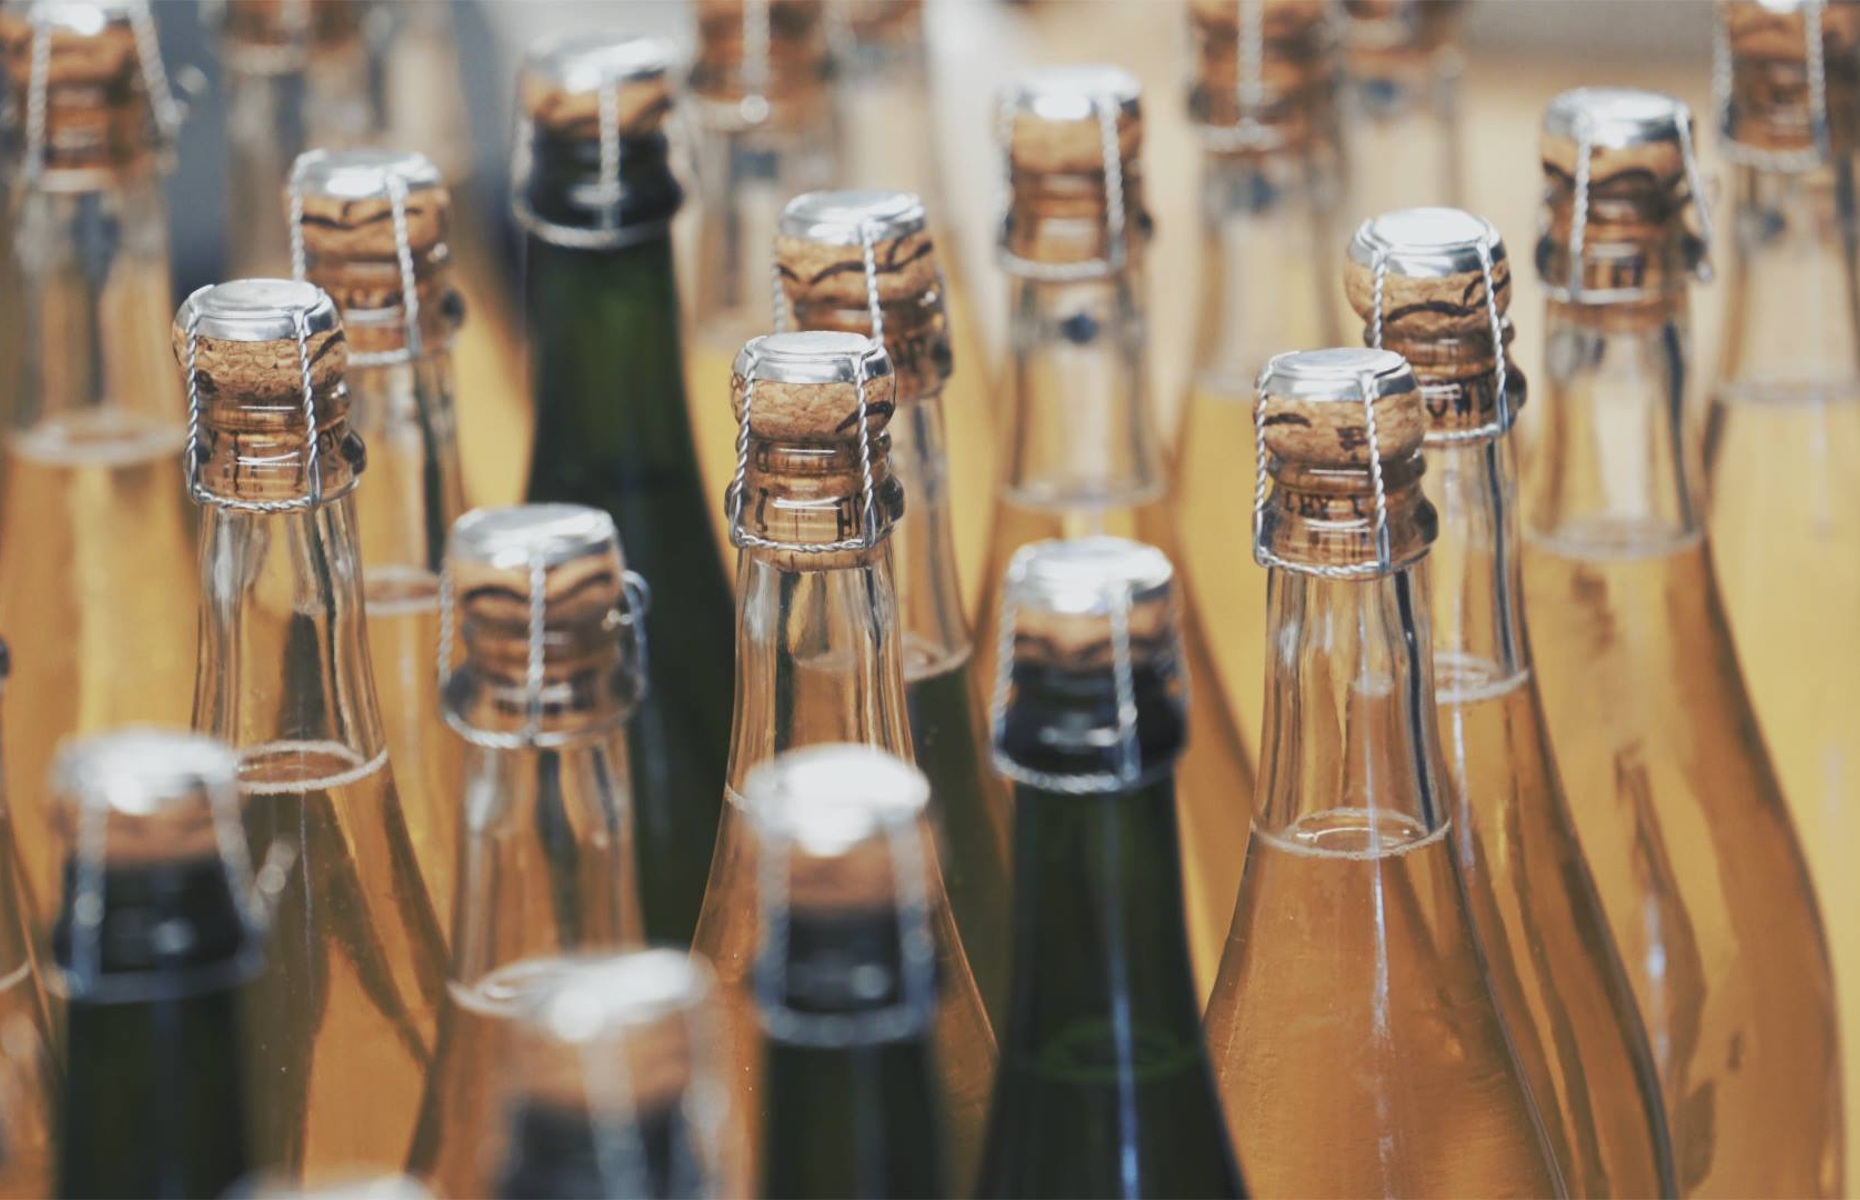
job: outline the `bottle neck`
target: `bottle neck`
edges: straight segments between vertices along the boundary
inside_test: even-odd
[[[1529,465],[1527,521],[1531,539],[1578,558],[1649,554],[1700,537],[1702,511],[1696,490],[1701,438],[1686,401],[1691,352],[1684,287],[1671,289],[1654,304],[1640,303],[1629,309],[1551,300],[1547,307],[1546,332],[1547,419]]]
[[[346,376],[350,399],[349,422],[368,448],[368,502],[360,507],[360,545],[369,603],[431,603],[451,524],[465,511],[453,397],[455,384],[450,352],[438,347],[414,362],[351,368]]]
[[[945,211],[926,50],[922,37],[901,36],[858,42],[839,65],[835,88],[842,139],[841,160],[845,165],[847,187],[896,189],[910,192],[922,199],[934,222]]]
[[[790,748],[823,743],[851,743],[878,747],[908,761],[914,757],[904,697],[903,652],[888,547],[882,547],[864,562],[830,570],[783,570],[758,550],[739,555],[737,677],[728,780],[731,793],[741,797],[749,771]]]
[[[1433,51],[1399,50],[1351,55],[1351,77],[1345,91],[1349,113],[1349,175],[1355,222],[1396,208],[1457,203],[1464,190],[1459,152],[1459,86],[1462,64],[1457,48],[1441,47]]]
[[[1333,810],[1355,810],[1393,819],[1391,838],[1426,836],[1444,827],[1450,811],[1436,729],[1426,564],[1418,563],[1363,581],[1336,580],[1279,569],[1269,572],[1266,701],[1262,738],[1262,784],[1254,828],[1280,838],[1323,826]]]
[[[144,1003],[236,988],[253,974],[259,934],[249,925],[243,897],[234,896],[225,864],[216,856],[103,866],[94,873],[72,858],[64,866],[64,898],[53,932],[53,952],[60,974],[60,988],[73,1003]],[[87,903],[99,906],[101,924],[86,927],[75,915]]]
[[[1817,401],[1854,398],[1860,387],[1860,216],[1856,212],[1854,160],[1841,155],[1833,165],[1806,172],[1769,172],[1750,167],[1736,168],[1732,249],[1720,388],[1732,398]]]
[[[1429,553],[1434,664],[1440,700],[1447,703],[1478,687],[1514,678],[1531,667],[1521,619],[1522,560],[1517,509],[1515,456],[1510,437],[1502,435],[1488,439],[1428,444],[1423,485],[1439,516],[1439,534]]]
[[[617,166],[618,199],[608,200],[603,156],[598,142],[579,135],[563,136],[535,128],[528,135],[528,164],[520,173],[516,188],[518,211],[547,225],[581,231],[612,231],[618,243],[646,240],[665,230],[683,203],[684,194],[671,169],[668,138],[658,131],[620,139]]]

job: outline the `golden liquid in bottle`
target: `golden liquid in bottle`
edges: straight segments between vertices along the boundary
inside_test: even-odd
[[[1458,800],[1453,819],[1470,909],[1486,953],[1492,990],[1561,1170],[1573,1196],[1654,1196],[1662,1193],[1659,1144],[1667,1136],[1654,1077],[1634,999],[1587,872],[1573,823],[1557,791],[1530,671],[1507,673],[1495,662],[1452,652],[1435,655],[1436,695],[1443,752]]]
[[[185,728],[191,712],[198,613],[196,552],[184,491],[181,458],[185,433],[166,422],[113,408],[45,420],[8,443],[6,491],[0,506],[0,624],[13,654],[5,770],[20,864],[35,908],[41,915],[56,911],[63,851],[51,828],[46,779],[56,744],[65,737],[141,721]]]
[[[1189,678],[1188,742],[1175,771],[1187,930],[1199,992],[1204,1001],[1212,989],[1232,918],[1252,813],[1251,775],[1218,687],[1203,683],[1215,677],[1192,603],[1177,609]],[[1135,539],[1156,546],[1179,564],[1174,528],[1164,498],[1095,507],[1071,501],[1062,506],[1027,503],[1005,491],[996,507],[994,534],[998,557],[988,573],[995,602],[985,611],[975,644],[983,649],[984,695],[991,694],[997,661],[1000,584],[1016,549],[1035,540],[1103,535]]]
[[[1306,815],[1284,831],[1253,830],[1235,922],[1237,936],[1229,948],[1205,1026],[1234,1144],[1241,1149],[1248,1185],[1257,1195],[1539,1197],[1557,1194],[1531,1104],[1516,1069],[1463,908],[1448,824],[1430,833],[1410,817],[1384,810],[1338,809]]]
[[[241,774],[248,837],[259,862],[279,839],[296,854],[277,895],[264,972],[252,988],[248,1016],[253,1053],[255,1158],[315,1181],[364,1167],[399,1169],[408,1149],[431,1056],[445,973],[444,949],[397,799],[385,752],[368,761],[334,742],[273,742],[244,749]]]
[[[0,1161],[0,1197],[35,1197],[51,1195],[53,1162],[52,1105],[56,1092],[57,1065],[51,1060],[38,987],[22,946],[17,948],[22,955],[16,968],[0,979],[0,1135],[6,1150]]]
[[[1593,522],[1594,530],[1575,523],[1556,539],[1530,538],[1525,563],[1527,602],[1552,743],[1590,867],[1643,1015],[1664,1089],[1680,1189],[1685,1196],[1833,1195],[1841,1184],[1841,1090],[1834,1003],[1820,927],[1801,854],[1743,690],[1717,598],[1710,553],[1702,538]]]

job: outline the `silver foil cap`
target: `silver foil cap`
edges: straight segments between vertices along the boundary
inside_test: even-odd
[[[520,86],[540,86],[571,95],[590,94],[622,84],[662,79],[672,71],[677,58],[669,42],[613,30],[579,32],[537,41],[527,50],[520,71]]]
[[[1123,115],[1134,118],[1140,115],[1141,86],[1136,76],[1123,68],[1107,65],[1078,65],[1036,68],[1020,74],[1006,84],[999,95],[1003,118],[1027,115],[1045,122],[1078,122],[1098,120],[1099,106],[1107,100],[1116,104]]]
[[[1381,349],[1345,347],[1283,353],[1271,359],[1261,373],[1258,390],[1262,394],[1294,399],[1347,400],[1360,404],[1415,390],[1416,384],[1411,368],[1401,354]],[[1366,397],[1361,392],[1366,385],[1373,393]]]
[[[892,375],[892,365],[882,345],[863,335],[836,331],[805,331],[765,334],[747,342],[734,361],[735,374],[765,382],[788,384],[853,384],[863,377],[867,381]]]
[[[438,167],[422,153],[371,148],[354,148],[339,150],[312,150],[299,159],[295,179],[296,186],[304,196],[342,200],[361,200],[388,194],[390,179],[399,178],[410,191],[444,186],[444,179]]]
[[[1440,278],[1484,270],[1480,249],[1482,245],[1493,266],[1507,257],[1500,233],[1489,221],[1463,210],[1441,207],[1420,207],[1392,211],[1362,222],[1348,246],[1349,260],[1363,267],[1374,267],[1379,260],[1392,273],[1416,279]]]
[[[1691,123],[1691,111],[1685,103],[1663,93],[1640,89],[1611,87],[1586,87],[1565,91],[1554,98],[1546,108],[1541,131],[1547,137],[1576,141],[1585,136],[1593,149],[1625,149],[1681,139],[1680,127]]]
[[[498,508],[478,509],[461,516],[454,524],[448,544],[448,557],[456,563],[471,562],[497,570],[527,571],[538,564],[546,570],[580,560],[622,555],[614,520],[604,511],[573,504],[529,504]]]
[[[306,338],[336,330],[340,321],[334,301],[321,289],[307,282],[257,277],[204,286],[187,297],[174,320],[178,328],[191,328],[200,337],[223,341],[256,343],[295,339],[299,332],[298,317],[301,313]]]
[[[1100,536],[1049,540],[1028,544],[1017,552],[1003,590],[1022,620],[1035,613],[1071,618],[1109,618],[1114,608],[1168,601],[1173,587],[1173,565],[1163,551],[1147,544],[1119,537]]]
[[[925,207],[917,195],[904,191],[873,189],[806,192],[788,202],[779,219],[778,232],[784,236],[833,245],[861,245],[868,233],[874,242],[904,237],[924,229],[926,221]]]
[[[860,745],[820,745],[789,751],[750,771],[745,786],[745,809],[764,842],[778,841],[809,857],[826,858],[842,856],[862,845],[915,825],[925,814],[930,796],[930,784],[919,769],[877,748]]]
[[[606,956],[590,956],[546,961],[552,964],[548,980],[537,992],[521,1018],[537,1033],[554,1042],[571,1045],[598,1044],[626,1030],[644,1027],[700,1010],[707,1004],[715,988],[714,976],[702,959],[680,951],[658,948]]]
[[[144,817],[183,807],[204,807],[219,803],[237,807],[239,756],[229,745],[204,734],[149,727],[133,727],[69,740],[60,746],[52,771],[52,789],[71,798],[81,807],[100,807],[129,816]]]
[[[7,0],[0,8],[10,13],[18,14],[33,25],[43,28],[49,33],[65,33],[81,37],[92,37],[101,34],[109,23],[129,23],[138,0]]]

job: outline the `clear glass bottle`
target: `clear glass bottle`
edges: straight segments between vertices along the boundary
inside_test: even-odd
[[[1005,793],[990,767],[957,568],[951,494],[954,488],[944,418],[953,344],[937,252],[920,198],[897,191],[812,192],[790,201],[781,218],[776,258],[794,327],[874,334],[882,338],[897,376],[898,410],[888,426],[890,467],[910,501],[890,536],[891,558],[903,643],[906,700],[917,764],[931,779],[931,801],[937,824],[948,840],[943,865],[950,903],[973,970],[994,1024],[1004,1019],[1009,949],[1000,916],[1009,904]],[[873,272],[863,269],[869,243]]]
[[[1706,432],[1708,519],[1727,621],[1753,705],[1803,847],[1825,916],[1842,1016],[1845,1093],[1860,1096],[1860,919],[1860,880],[1844,848],[1860,843],[1860,764],[1853,747],[1854,714],[1860,711],[1860,638],[1847,635],[1847,614],[1860,610],[1860,476],[1846,466],[1860,454],[1860,228],[1854,172],[1856,93],[1849,65],[1860,50],[1860,27],[1841,5],[1740,1],[1719,7],[1721,72],[1728,72],[1719,109],[1720,153],[1733,164],[1726,244],[1728,306]],[[1846,1144],[1860,1148],[1860,1104],[1847,1105]]]
[[[482,1143],[512,1022],[550,972],[531,969],[539,958],[574,952],[625,949],[643,944],[637,889],[626,726],[644,689],[643,581],[625,570],[613,521],[601,511],[572,505],[534,505],[473,511],[454,525],[447,555],[448,588],[466,656],[441,685],[448,719],[466,748],[464,789],[454,800],[462,826],[447,996],[439,1018],[437,1047],[408,1166],[447,1196],[489,1195],[495,1161]]]
[[[1012,434],[996,507],[987,591],[997,595],[1014,552],[1032,540],[1100,534],[1137,538],[1175,555],[1176,539],[1168,475],[1146,394],[1146,289],[1140,260],[1149,225],[1141,198],[1139,89],[1135,78],[1114,67],[1076,67],[1032,71],[1008,87],[1002,98],[1003,128],[1009,139],[1012,193],[999,255],[1010,282],[1009,370],[1003,402],[1011,408]],[[1250,805],[1252,773],[1213,672],[1192,599],[1184,596],[1182,620],[1188,674],[1209,684],[1191,689],[1188,745],[1178,769],[1178,796],[1191,948],[1202,996],[1211,984],[1237,889]],[[991,648],[999,638],[994,614],[988,613],[976,643]],[[1118,147],[1107,174],[1106,146]]]
[[[226,744],[202,735],[139,727],[74,739],[62,745],[49,790],[59,798],[58,822],[65,846],[63,895],[54,932],[57,987],[65,1002],[65,1088],[58,1114],[57,1192],[60,1197],[218,1196],[253,1167],[248,1135],[249,1076],[242,1002],[265,961],[264,914],[256,908],[238,790],[239,757]]]
[[[760,931],[756,902],[758,847],[742,807],[750,770],[789,749],[824,743],[869,744],[908,761],[913,755],[903,669],[903,634],[892,578],[889,534],[903,511],[902,488],[890,469],[887,431],[897,384],[885,350],[862,335],[840,332],[770,334],[747,343],[737,361],[735,410],[745,415],[742,475],[726,503],[740,550],[736,705],[724,813],[694,946],[713,963],[721,982],[725,1026],[733,1047],[735,1107],[743,1114],[744,1160],[760,1179],[759,1149],[768,1112],[751,976]],[[994,1038],[949,907],[939,865],[932,904],[942,998],[936,1031],[939,1107],[951,1140],[956,1181],[972,1178],[994,1068]]]
[[[734,475],[736,429],[726,404],[735,357],[746,340],[770,329],[772,320],[769,258],[782,208],[795,195],[842,185],[824,0],[699,0],[696,54],[681,107],[697,186],[695,254],[685,268],[691,295],[685,368],[706,496],[718,496]],[[733,561],[725,530],[718,530],[724,562]]]
[[[1441,756],[1435,715],[1426,559],[1437,516],[1420,489],[1425,413],[1414,374],[1398,355],[1380,349],[1337,349],[1282,354],[1261,373],[1258,420],[1274,488],[1255,517],[1256,552],[1267,562],[1271,656],[1260,796],[1230,940],[1205,1025],[1231,1128],[1251,1185],[1265,1195],[1563,1195],[1563,1184],[1492,992],[1452,839],[1453,783]]]
[[[1107,537],[1031,543],[1016,555],[1001,602],[1012,645],[998,661],[995,761],[1015,782],[1014,1008],[1003,1034],[1001,1063],[978,1194],[985,1196],[1244,1196],[1207,1052],[1184,924],[1173,771],[1184,744],[1186,710],[1173,567],[1159,549]]]
[[[648,40],[604,33],[542,43],[527,56],[519,88],[522,119],[512,208],[527,232],[525,293],[537,427],[528,491],[530,501],[583,503],[609,513],[633,564],[651,581],[656,602],[644,617],[652,682],[628,727],[640,856],[640,888],[647,933],[651,939],[687,943],[697,919],[716,832],[729,739],[735,606],[722,560],[706,552],[717,508],[702,480],[684,389],[671,221],[684,196],[671,173],[663,125],[669,110],[668,47]]]
[[[750,1195],[750,1179],[736,1153],[728,1077],[733,1069],[721,1031],[717,982],[702,959],[662,948],[611,956],[533,960],[554,977],[521,1011],[500,1081],[502,1121],[481,1140],[495,1147],[499,1165],[493,1194],[505,1200],[549,1200],[565,1196],[625,1196],[653,1200],[683,1200]]]
[[[364,28],[371,0],[219,0],[217,7],[227,126],[228,269],[230,277],[282,276],[290,270],[291,231],[279,201],[297,157],[308,148],[342,149],[361,144],[377,134],[379,119]]]
[[[764,1035],[762,1171],[756,1194],[778,1199],[951,1196],[954,1179],[937,1100],[935,1031],[939,1004],[935,924],[937,849],[928,811],[930,781],[906,762],[872,746],[825,744],[787,751],[750,771],[743,806],[757,846],[759,931],[752,974],[757,1016]]]
[[[1346,53],[1345,114],[1348,152],[1349,218],[1352,224],[1393,209],[1420,206],[1458,206],[1464,194],[1459,90],[1464,64],[1458,41],[1465,6],[1462,0],[1344,0]]]
[[[1303,0],[1201,0],[1190,8],[1195,67],[1188,106],[1202,142],[1200,297],[1194,369],[1174,452],[1178,482],[1174,502],[1183,551],[1180,567],[1197,611],[1209,615],[1204,627],[1216,679],[1251,759],[1258,759],[1264,684],[1265,571],[1243,551],[1233,484],[1238,468],[1251,465],[1253,386],[1265,362],[1279,351],[1336,345],[1343,339],[1337,253],[1345,235],[1338,221],[1343,189],[1334,23],[1326,6]]]
[[[464,508],[454,410],[456,379],[450,351],[462,314],[450,267],[450,200],[436,166],[417,153],[365,150],[307,152],[295,164],[287,209],[298,214],[293,231],[302,277],[324,289],[337,304],[349,347],[350,424],[369,449],[370,484],[358,512],[370,659],[402,808],[441,927],[448,934],[459,834],[460,742],[446,730],[436,689],[439,630],[439,570],[447,531]]]
[[[1698,491],[1699,420],[1688,398],[1687,280],[1705,249],[1685,221],[1696,196],[1687,107],[1656,92],[1583,88],[1554,99],[1543,120],[1548,212],[1536,257],[1549,297],[1546,325],[1547,413],[1526,471],[1525,590],[1550,738],[1589,864],[1646,1023],[1670,1120],[1680,1193],[1830,1195],[1841,1187],[1842,1099],[1833,988],[1821,924],[1799,846],[1748,701],[1725,622]]]
[[[172,304],[161,152],[173,118],[156,119],[166,100],[157,59],[143,59],[130,5],[32,2],[0,6],[0,40],[15,111],[27,116],[12,198],[15,240],[10,246],[24,289],[7,303],[8,320],[24,327],[25,359],[8,367],[22,379],[5,437],[4,493],[0,493],[0,628],[13,636],[13,686],[31,702],[15,706],[6,774],[20,859],[37,914],[48,920],[56,906],[60,857],[43,788],[54,747],[62,737],[141,720],[185,726],[195,643],[194,541],[179,469],[187,416],[164,336]]]
[[[1668,1128],[1652,1052],[1552,758],[1524,617],[1516,469],[1510,431],[1526,396],[1525,378],[1510,360],[1512,275],[1505,244],[1490,223],[1458,209],[1418,208],[1388,212],[1363,223],[1349,246],[1346,289],[1373,343],[1404,355],[1427,399],[1424,490],[1439,515],[1440,535],[1429,553],[1435,693],[1446,767],[1453,786],[1452,835],[1496,1000],[1564,1178],[1573,1193],[1588,1196],[1676,1196]]]
[[[29,1197],[47,1194],[52,1182],[54,1139],[52,1124],[58,1096],[58,1065],[54,1056],[53,1026],[47,1004],[42,963],[35,948],[38,921],[19,868],[6,793],[0,784],[0,1046],[7,1049],[0,1057],[0,1144],[8,1148],[0,1160],[0,1197]],[[0,641],[0,692],[4,692],[11,657],[5,643]]]
[[[190,453],[189,487],[204,509],[200,560],[202,641],[193,724],[239,749],[246,830],[274,911],[266,969],[253,986],[252,1053],[269,1084],[254,1094],[255,1159],[315,1183],[333,1170],[401,1166],[420,1101],[445,979],[445,950],[397,794],[369,666],[354,496],[366,452],[347,421],[346,346],[333,301],[309,283],[247,280],[202,288],[184,303],[174,321],[174,342],[199,425]]]

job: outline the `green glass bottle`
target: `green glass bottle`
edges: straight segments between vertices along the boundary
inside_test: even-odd
[[[633,567],[652,582],[653,602],[646,618],[649,688],[629,728],[643,912],[648,940],[688,941],[695,925],[714,842],[728,753],[733,691],[734,602],[714,542],[685,401],[670,223],[682,200],[660,126],[669,107],[666,48],[645,39],[604,35],[541,44],[526,59],[519,88],[523,123],[513,205],[528,233],[525,293],[537,427],[527,499],[585,504],[610,513]]]
[[[1001,624],[1014,640],[1001,656],[995,730],[997,768],[1014,781],[1015,833],[1012,996],[978,1193],[984,1197],[1109,1196],[1232,1197],[1246,1194],[1223,1117],[1201,1028],[1183,909],[1173,773],[1187,734],[1173,567],[1161,550],[1119,537],[1034,542],[1017,553],[1002,596]]]
[[[758,904],[761,915],[755,970],[757,1013],[765,1038],[763,1178],[760,1193],[777,1200],[951,1195],[938,1110],[933,1045],[939,983],[932,920],[934,844],[926,814],[929,780],[903,761],[873,747],[828,744],[787,752],[750,773],[745,801],[760,849]]]
[[[56,816],[67,845],[62,906],[53,933],[54,953],[67,1005],[66,1088],[59,1111],[57,1193],[60,1197],[185,1197],[218,1195],[250,1169],[241,1009],[244,988],[263,964],[262,936],[249,903],[251,878],[240,820],[237,755],[223,743],[203,735],[132,727],[66,743],[54,768],[53,785],[61,800]]]

